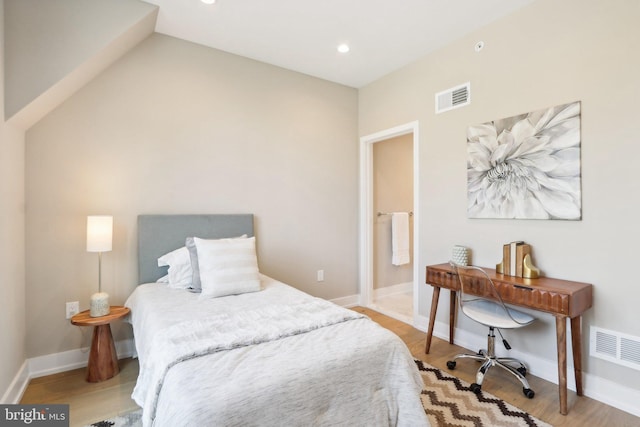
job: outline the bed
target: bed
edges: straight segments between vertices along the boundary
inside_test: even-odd
[[[420,399],[422,381],[408,349],[397,336],[360,314],[307,294],[258,272],[259,289],[221,296],[211,294],[211,280],[207,268],[215,263],[202,248],[214,248],[233,254],[236,246],[248,247],[254,241],[253,215],[143,215],[138,218],[139,284],[124,305],[130,308],[140,372],[132,398],[143,408],[143,426],[335,426],[344,425],[389,426],[424,426],[428,424]],[[188,287],[177,288],[165,278],[167,268],[158,267],[158,259],[169,253],[184,253],[185,239],[194,236],[200,237],[196,240],[198,264],[202,281],[199,293]],[[221,266],[210,267],[218,272]]]

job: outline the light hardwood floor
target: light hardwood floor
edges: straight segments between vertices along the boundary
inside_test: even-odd
[[[120,362],[121,372],[115,378],[99,383],[86,383],[85,378],[85,369],[79,369],[32,380],[26,390],[21,403],[70,403],[70,417],[72,426],[80,426],[135,409],[136,405],[130,398],[138,372],[137,360],[123,358]],[[586,397],[578,397],[569,390],[569,414],[565,416],[559,414],[557,385],[529,375],[529,381],[536,394],[535,399],[527,399],[522,393],[520,384],[505,373],[494,369],[485,378],[483,389],[506,401],[555,426],[597,426],[635,427],[640,426],[640,418]],[[424,355],[425,334],[409,325],[366,308],[356,307],[353,310],[366,314],[381,325],[396,333],[407,345],[413,356],[441,369],[449,372],[468,382],[474,382],[477,363],[470,361],[460,361],[455,371],[447,371],[445,362],[456,354],[467,350],[434,337],[430,354]]]

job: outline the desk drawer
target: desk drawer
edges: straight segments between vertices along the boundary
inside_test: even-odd
[[[497,290],[505,303],[529,308],[556,314],[569,315],[570,311],[570,295],[556,292],[537,287],[526,288],[519,286],[515,286],[511,283],[497,281],[493,280]],[[472,281],[470,293],[483,296],[489,296],[488,284],[483,283],[487,280],[478,279]]]
[[[559,293],[538,288],[528,289],[521,288],[507,283],[497,283],[496,286],[505,303],[508,303],[536,309],[556,314],[570,315],[570,295]]]
[[[571,313],[571,294],[559,292],[539,286],[533,286],[529,288],[514,285],[513,283],[503,282],[498,279],[494,279],[494,283],[504,302],[510,304],[516,305],[560,315],[572,316],[580,313],[590,306],[590,303],[584,307],[579,307],[578,313]],[[426,275],[426,283],[446,289],[457,291],[460,287],[457,276],[451,272],[443,268],[427,268]],[[488,288],[489,285],[484,278],[478,277],[471,280],[469,286],[470,288],[469,293],[490,298],[495,298]],[[574,311],[578,305],[574,304]]]
[[[456,275],[449,271],[436,269],[427,268],[426,273],[426,283],[434,285],[439,287],[448,289],[453,290],[459,290],[459,284],[458,279]]]

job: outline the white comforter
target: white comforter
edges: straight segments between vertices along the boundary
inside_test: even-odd
[[[428,424],[419,398],[422,382],[410,353],[398,337],[361,315],[307,295],[263,275],[264,291],[214,299],[200,299],[197,294],[171,289],[161,284],[140,285],[125,304],[133,310],[131,316],[140,363],[140,373],[133,397],[143,409],[143,426],[309,426],[315,425],[420,426]]]

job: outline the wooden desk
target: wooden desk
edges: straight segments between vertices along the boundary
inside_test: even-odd
[[[556,318],[557,351],[558,365],[560,414],[567,415],[567,400],[566,319],[570,319],[576,390],[578,396],[583,396],[581,358],[581,314],[592,306],[592,284],[548,278],[529,279],[499,274],[493,269],[485,268],[505,303],[528,308],[553,314]],[[441,287],[451,291],[449,321],[449,342],[453,345],[457,294],[459,287],[459,280],[448,263],[426,266],[426,283],[434,287],[426,342],[425,353],[429,354],[440,291]],[[481,296],[487,296],[483,280],[479,277],[472,285],[471,293]]]
[[[86,380],[89,382],[99,382],[113,377],[119,372],[118,359],[110,327],[110,323],[115,320],[125,317],[130,312],[129,308],[121,306],[110,306],[110,313],[104,316],[96,317],[91,317],[89,309],[74,315],[71,319],[71,323],[78,326],[94,326],[92,341],[88,363]]]

